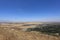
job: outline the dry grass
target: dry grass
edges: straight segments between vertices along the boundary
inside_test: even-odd
[[[7,25],[3,27],[3,26],[4,25],[0,26],[0,40],[60,40],[60,37],[53,36],[40,33],[36,32],[26,32],[19,30],[17,30],[21,27],[22,28],[24,28],[20,26],[20,27],[14,27],[10,27],[10,25],[7,27],[6,28]],[[14,30],[13,31],[13,29],[14,29]]]
[[[60,38],[48,35],[38,33],[34,32],[23,32],[19,31],[21,32],[17,32],[18,37],[22,40],[60,40]]]
[[[35,32],[26,32],[14,30],[4,29],[0,28],[0,40],[60,40],[60,38],[52,36],[42,34]]]
[[[14,35],[14,32],[10,30],[6,29],[5,29],[2,27],[0,27],[0,40],[17,40],[17,37],[15,33]]]

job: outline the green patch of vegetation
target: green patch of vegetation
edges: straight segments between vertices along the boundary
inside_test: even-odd
[[[44,25],[39,25],[34,28],[28,28],[27,31],[36,31],[44,33],[50,35],[56,35],[57,36],[58,35],[59,37],[60,33],[60,25],[55,25],[57,24],[53,25],[55,24],[50,24],[46,25],[48,24],[42,24]]]

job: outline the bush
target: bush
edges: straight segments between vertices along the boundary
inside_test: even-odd
[[[58,33],[60,36],[60,25],[48,24],[49,25],[46,24],[42,24],[44,25],[39,25],[34,28],[28,28],[27,31],[36,31],[49,34],[54,34]]]

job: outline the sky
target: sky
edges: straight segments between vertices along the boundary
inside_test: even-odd
[[[19,21],[17,22],[22,21],[20,22],[25,21],[50,21],[48,22],[53,21],[58,22],[56,21],[60,22],[60,0],[0,0],[0,21]]]

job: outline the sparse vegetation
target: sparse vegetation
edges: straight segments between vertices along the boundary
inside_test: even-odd
[[[3,27],[0,27],[0,40],[18,40],[17,35],[16,37],[16,33],[15,35],[14,32],[8,29],[4,29]]]
[[[48,24],[41,24],[43,25],[39,25],[34,28],[28,28],[27,31],[36,31],[48,34],[49,35],[54,35],[54,34],[59,36],[60,34],[60,25]]]
[[[42,24],[41,25],[37,25],[36,27],[32,27],[32,28],[26,28],[26,26],[22,26],[19,24],[20,26],[16,26],[16,24],[14,25],[14,24],[9,24],[9,25],[0,25],[0,40],[60,40],[60,36],[52,36],[52,35],[43,34],[46,32],[46,33],[49,32],[49,34],[56,33],[56,32],[51,32],[51,30],[50,30],[51,26],[49,26],[49,27],[45,25],[43,26]],[[56,28],[55,26],[53,27],[54,30],[55,31]],[[22,31],[23,28],[25,31]],[[60,31],[57,30],[58,32]],[[30,26],[32,26],[30,25]],[[57,27],[57,28],[59,28]],[[30,31],[32,31],[30,32]],[[18,24],[18,23],[17,23]],[[22,24],[23,25],[23,24]],[[28,26],[29,27],[29,26]],[[25,28],[24,27],[25,27]],[[48,28],[47,27],[48,27]],[[54,27],[55,27],[55,28]],[[48,30],[49,30],[49,31]],[[28,31],[29,31],[29,32]],[[43,32],[42,31],[43,31]],[[42,32],[42,33],[41,32]]]

